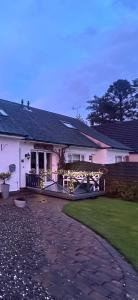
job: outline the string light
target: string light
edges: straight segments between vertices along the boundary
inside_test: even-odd
[[[93,181],[98,184],[99,179],[100,179],[104,172],[100,170],[98,171],[87,172],[85,171],[80,171],[66,170],[60,169],[56,171],[46,170],[48,171],[41,171],[40,174],[41,179],[40,182],[40,188],[43,189],[45,184],[45,177],[53,175],[62,175],[63,177],[63,181],[66,181],[67,183],[68,188],[70,193],[73,193],[74,189],[74,185],[77,181],[82,180],[82,181],[86,178],[90,178],[90,181]]]

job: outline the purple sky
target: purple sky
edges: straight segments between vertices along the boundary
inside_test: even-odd
[[[60,113],[75,116],[76,112],[71,107],[79,107],[79,113],[85,116],[86,101],[93,97],[94,94],[101,95],[111,82],[122,77],[130,80],[138,77],[138,0],[27,0],[1,0],[0,15],[0,98],[2,98],[19,102],[22,98],[31,101],[31,105]]]

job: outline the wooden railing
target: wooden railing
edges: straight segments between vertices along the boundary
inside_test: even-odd
[[[49,175],[50,174],[46,172],[40,175],[29,173],[31,174],[26,174],[26,187],[30,187],[43,189],[47,188],[52,185],[56,184],[61,187],[68,192],[71,193],[82,192],[80,193],[86,192],[99,191],[101,190],[101,179],[103,174],[104,173],[100,171],[94,172],[88,172],[80,171],[82,172],[72,171],[65,171],[61,170],[59,173],[62,171],[63,175],[61,175],[62,177],[62,182],[58,180],[58,181],[53,180],[52,178],[48,185],[48,183],[47,179]],[[51,172],[50,177],[51,179],[51,175],[58,175],[57,171],[53,172]],[[102,189],[103,190],[104,190],[104,186],[103,184]]]
[[[26,187],[40,188],[41,184],[41,177],[39,175],[35,174],[26,174]]]

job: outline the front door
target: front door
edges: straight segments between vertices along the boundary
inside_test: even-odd
[[[39,151],[32,151],[31,154],[31,171],[36,174],[41,174],[42,172],[46,172],[48,170],[52,171],[52,154],[50,153]],[[50,181],[51,179],[51,175],[47,175],[49,176],[46,176],[46,181]]]

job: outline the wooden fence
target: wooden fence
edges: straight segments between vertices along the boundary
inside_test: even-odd
[[[132,181],[138,181],[138,162],[121,162],[123,163],[119,163],[107,165],[108,172],[107,177],[107,178],[119,180]]]
[[[120,197],[126,200],[138,201],[138,162],[126,162],[111,164],[103,165],[86,162],[76,162],[74,163],[66,164],[66,168],[75,170],[79,171],[97,171],[100,169],[104,171],[103,178],[104,180],[105,178],[105,191],[107,195],[114,197]]]

